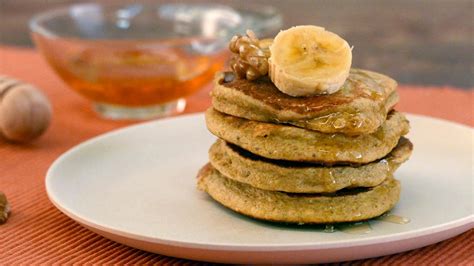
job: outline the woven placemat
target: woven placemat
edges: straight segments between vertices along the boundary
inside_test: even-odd
[[[11,145],[0,139],[0,190],[5,192],[12,206],[13,212],[8,222],[0,227],[0,265],[17,264],[64,263],[131,264],[158,263],[189,264],[190,261],[150,253],[128,247],[106,239],[84,228],[58,211],[50,202],[45,194],[44,181],[45,173],[52,162],[65,151],[85,140],[111,130],[131,124],[133,122],[117,122],[100,119],[90,108],[90,103],[78,96],[59,80],[37,53],[32,50],[0,47],[0,72],[34,84],[43,89],[52,101],[54,112],[52,125],[45,135],[34,143],[27,145]],[[399,90],[401,95],[401,101],[397,108],[402,111],[434,116],[466,124],[473,126],[473,91],[446,87],[436,88],[401,86]],[[356,263],[408,264],[413,265],[423,264],[430,265],[439,264],[474,265],[474,229],[459,236],[434,245],[394,255],[358,261]],[[187,112],[196,112],[205,110],[210,104],[208,87],[188,99]]]

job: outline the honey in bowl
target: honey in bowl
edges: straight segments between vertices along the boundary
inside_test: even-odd
[[[196,43],[206,43],[196,38],[171,39],[152,41],[120,41],[92,40],[88,41],[69,39],[56,40],[52,42],[48,39],[34,33],[35,41],[51,65],[64,81],[75,90],[99,105],[127,107],[142,107],[167,104],[173,105],[178,100],[190,95],[200,89],[211,80],[217,70],[222,68],[226,57],[223,52],[210,54],[204,54],[193,50]]]
[[[226,58],[226,48],[228,40],[235,34],[250,28],[256,29],[256,34],[266,36],[280,28],[282,22],[280,14],[270,6],[229,6],[221,4],[167,1],[144,3],[133,1],[113,1],[113,3],[91,3],[75,4],[37,14],[30,20],[29,25],[36,45],[50,64],[65,82],[82,95],[94,101],[95,108],[102,116],[117,119],[141,119],[161,117],[184,109],[185,97],[197,91],[212,80],[216,71],[221,69]]]

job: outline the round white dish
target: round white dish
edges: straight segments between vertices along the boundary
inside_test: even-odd
[[[45,181],[48,195],[53,204],[65,214],[91,230],[112,240],[137,248],[170,256],[207,261],[233,263],[315,263],[351,260],[397,253],[435,243],[454,236],[473,228],[473,170],[474,132],[472,128],[450,122],[417,115],[408,115],[412,129],[408,136],[415,146],[411,159],[396,172],[396,178],[402,181],[401,201],[391,213],[410,218],[411,222],[407,224],[396,224],[379,221],[371,221],[372,232],[365,234],[350,234],[342,232],[325,233],[319,227],[278,225],[256,221],[235,213],[222,207],[203,192],[197,190],[195,177],[198,171],[207,161],[207,150],[215,139],[206,129],[203,114],[197,114],[146,123],[111,132],[80,144],[57,159],[50,168]]]

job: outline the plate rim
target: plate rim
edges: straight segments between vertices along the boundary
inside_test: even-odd
[[[55,196],[52,187],[53,173],[60,163],[82,148],[118,134],[138,128],[158,124],[165,123],[170,121],[183,119],[204,118],[204,112],[194,113],[181,115],[155,120],[143,122],[113,130],[88,139],[72,147],[55,159],[46,172],[45,183],[46,192],[49,199],[57,209],[70,218],[84,225],[115,235],[140,241],[157,244],[179,247],[195,249],[239,251],[284,251],[307,250],[316,250],[355,247],[401,241],[412,239],[464,227],[468,229],[474,227],[474,213],[449,222],[406,232],[401,232],[383,236],[374,236],[361,239],[348,240],[334,240],[328,243],[322,242],[311,242],[284,244],[273,243],[269,244],[241,244],[228,242],[215,244],[198,241],[184,241],[162,238],[156,238],[148,236],[124,231],[109,225],[104,225],[88,219],[60,204]],[[474,135],[474,128],[468,125],[429,116],[409,113],[404,112],[404,114],[417,119],[426,119],[438,123],[446,123],[450,125],[470,131]]]

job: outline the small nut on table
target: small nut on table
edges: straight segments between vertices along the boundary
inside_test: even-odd
[[[6,222],[8,218],[10,211],[10,207],[5,195],[3,192],[0,192],[0,224],[2,224]]]
[[[15,142],[26,142],[34,139],[38,137],[46,130],[49,125],[51,117],[51,107],[49,102],[45,95],[38,89],[32,85],[18,81],[10,77],[0,76],[0,133],[8,140]]]

